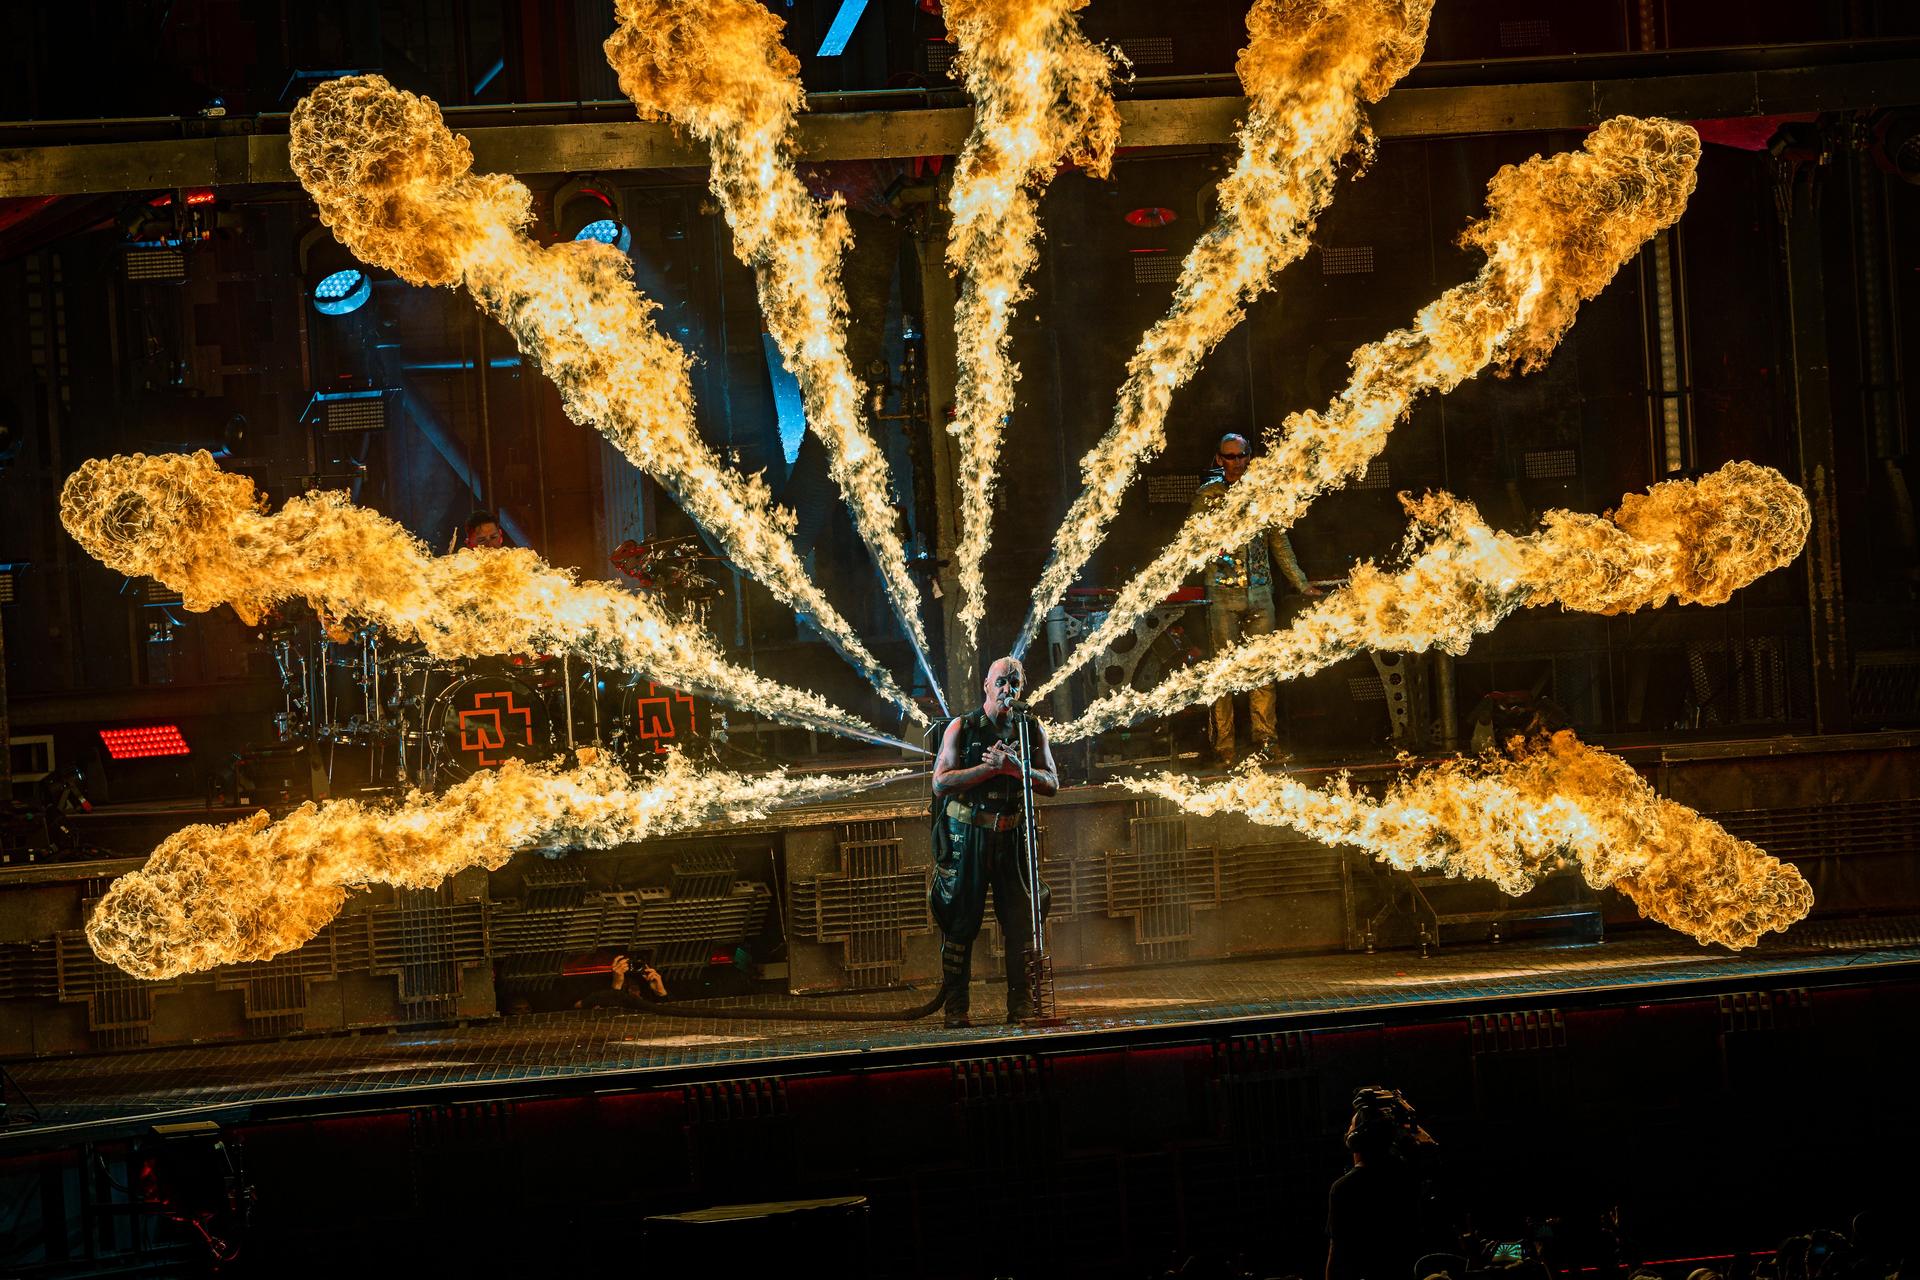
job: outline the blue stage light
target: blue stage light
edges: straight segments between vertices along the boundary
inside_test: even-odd
[[[324,315],[336,316],[348,314],[360,308],[371,297],[371,284],[365,272],[357,268],[348,268],[333,272],[320,280],[313,288],[313,302],[317,311]]]
[[[631,241],[630,232],[623,222],[612,218],[604,218],[587,223],[573,236],[576,241],[594,241],[611,245],[624,254],[629,248]]]

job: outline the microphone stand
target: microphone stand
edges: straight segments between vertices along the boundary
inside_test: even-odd
[[[1037,1023],[1055,1020],[1055,995],[1051,960],[1047,950],[1041,895],[1040,863],[1031,762],[1031,710],[1025,702],[1016,698],[1009,708],[1017,730],[1017,742],[1022,786],[1024,853],[1024,868],[1028,898],[1030,941],[1024,960],[1032,1011],[1027,1021]]]

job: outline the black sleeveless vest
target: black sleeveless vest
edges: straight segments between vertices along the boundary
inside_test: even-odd
[[[1022,807],[1019,777],[1001,775],[954,794],[949,797],[975,807],[978,812],[1005,814],[1018,813]],[[1017,741],[1017,737],[1005,738],[981,708],[961,718],[960,767],[972,767],[980,764],[985,751],[995,741]]]

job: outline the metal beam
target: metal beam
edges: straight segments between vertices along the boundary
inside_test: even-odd
[[[1426,137],[1586,128],[1620,113],[1697,119],[1847,110],[1920,102],[1920,57],[1865,62],[1516,84],[1457,85],[1399,89],[1372,111],[1373,129],[1382,138]],[[236,187],[293,183],[284,133],[238,132],[224,136],[0,148],[0,197],[146,191],[186,186]],[[618,122],[516,124],[461,128],[472,142],[477,170],[523,174],[706,167],[706,149],[658,122]],[[957,154],[973,124],[970,107],[930,107],[880,111],[840,111],[803,116],[798,139],[802,159],[815,161]],[[1246,100],[1231,96],[1123,100],[1121,145],[1129,148],[1214,145],[1230,142]],[[279,126],[277,119],[234,122],[242,127]]]
[[[1818,160],[1796,167],[1788,158],[1777,161],[1778,198],[1789,324],[1786,339],[1791,357],[1793,415],[1801,484],[1811,508],[1812,526],[1803,558],[1807,578],[1809,643],[1811,648],[1814,732],[1818,734],[1850,731],[1850,658],[1848,651],[1837,502],[1837,466],[1829,361],[1827,310],[1819,201],[1821,179],[1832,170],[1823,151]]]

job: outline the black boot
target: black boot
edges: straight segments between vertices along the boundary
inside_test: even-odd
[[[969,1026],[971,943],[963,943],[944,938],[941,951],[944,999],[943,1003],[945,1024],[949,1028],[964,1028]]]
[[[1006,958],[1007,990],[1007,1022],[1017,1024],[1032,1018],[1036,1013],[1027,966],[1027,954],[1024,948],[1016,952],[1010,948]]]

